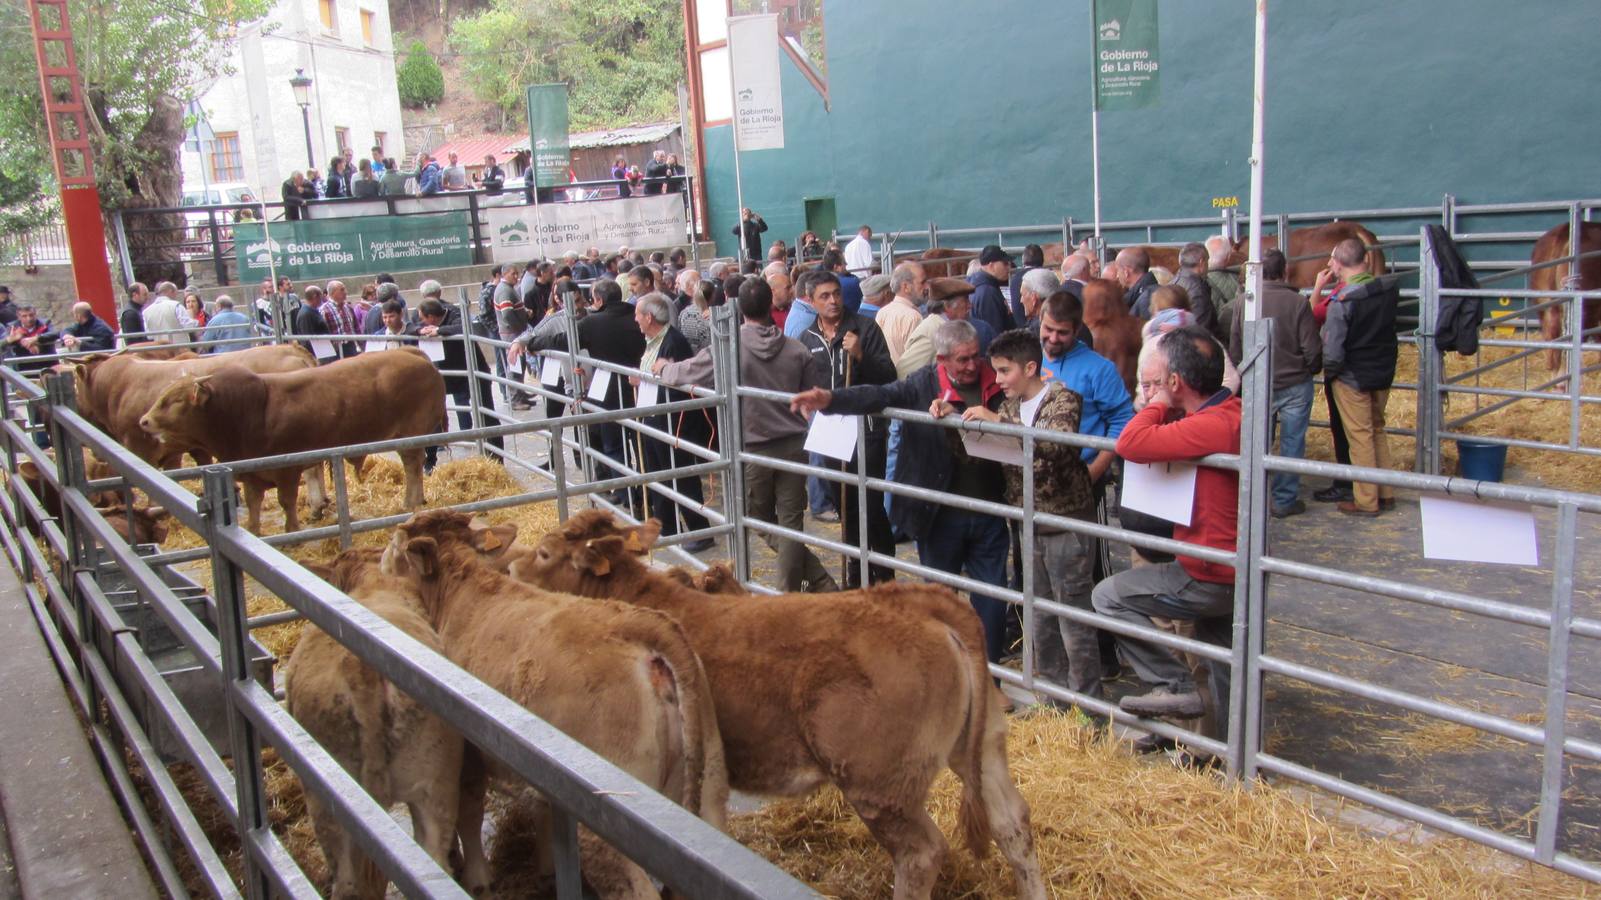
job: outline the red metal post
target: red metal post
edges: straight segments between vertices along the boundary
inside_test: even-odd
[[[116,329],[118,321],[116,296],[107,255],[102,212],[95,178],[80,77],[76,61],[66,0],[29,0],[29,4],[44,107],[56,176],[60,187],[65,225],[71,256],[77,297],[90,303],[96,314]]]

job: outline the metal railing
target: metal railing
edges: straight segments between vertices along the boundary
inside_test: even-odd
[[[743,399],[788,400],[790,396],[736,384],[740,353],[732,308],[724,307],[713,318],[715,387],[650,412],[714,409],[721,438],[718,451],[697,448],[645,423],[636,409],[609,410],[584,399],[579,368],[653,380],[648,374],[571,351],[546,353],[560,365],[565,391],[476,370],[469,380],[474,428],[454,436],[550,482],[551,487],[462,506],[467,511],[554,500],[563,519],[579,497],[636,521],[630,510],[603,497],[615,489],[639,487],[706,514],[710,527],[667,540],[670,545],[707,536],[726,537],[739,579],[758,591],[772,588],[752,579],[752,537],[781,537],[960,590],[981,592],[1021,607],[1027,636],[1037,615],[1057,616],[1230,666],[1232,677],[1227,731],[1213,735],[1127,714],[1111,702],[1078,694],[1037,674],[1031,637],[1026,637],[1020,670],[992,665],[996,678],[1218,756],[1231,776],[1247,781],[1263,773],[1295,780],[1598,882],[1601,864],[1558,847],[1564,759],[1601,760],[1601,744],[1565,733],[1571,638],[1601,639],[1601,621],[1572,614],[1578,515],[1601,513],[1601,496],[1335,465],[1270,455],[1271,323],[1254,323],[1246,332],[1241,453],[1207,457],[1203,464],[1239,473],[1238,540],[1234,551],[1201,547],[1094,522],[1043,514],[1035,507],[1032,467],[1024,467],[1021,507],[909,486],[865,471],[843,471],[775,458],[746,449],[739,417]],[[668,835],[715,841],[681,810],[645,805],[621,810],[575,793],[568,769],[538,766],[553,754],[499,725],[532,717],[445,665],[412,666],[425,652],[360,607],[300,571],[274,547],[331,536],[348,545],[353,534],[393,526],[405,515],[353,520],[340,497],[334,525],[260,539],[244,533],[234,524],[229,479],[238,472],[437,444],[437,435],[234,463],[230,467],[160,473],[136,460],[65,408],[70,398],[59,385],[49,400],[57,446],[88,445],[117,467],[121,480],[90,482],[64,462],[57,479],[69,499],[65,521],[43,527],[49,550],[62,560],[82,560],[91,543],[100,544],[139,583],[140,593],[229,682],[230,713],[247,739],[234,750],[248,754],[255,740],[285,746],[290,766],[313,770],[308,790],[360,791],[324,769],[325,757],[243,672],[243,635],[299,615],[341,638],[352,651],[554,797],[583,823],[590,814],[615,822],[602,836],[657,848],[635,859],[676,887],[681,884],[653,864],[676,866],[687,851]],[[1267,482],[1273,472],[1342,477],[1440,495],[1512,502],[1554,509],[1559,521],[1550,608],[1529,608],[1399,575],[1379,577],[1296,561],[1269,548]],[[1094,538],[1233,566],[1236,580],[1232,643],[1222,647],[1040,598],[1029,565],[1016,589],[934,569],[871,550],[865,519],[869,491],[928,501],[1017,523],[1077,532]],[[1267,578],[1271,575],[1366,592],[1375,596],[1545,629],[1549,635],[1545,710],[1538,725],[1307,666],[1265,650]],[[1263,749],[1266,676],[1286,678],[1538,746],[1543,760],[1534,838],[1528,841],[1433,807],[1414,803]],[[860,538],[852,545],[755,519],[744,506],[744,473],[752,465],[825,479],[857,492]],[[136,486],[210,541],[207,548],[143,557],[114,541],[83,500],[82,490],[120,486]],[[295,894],[295,868],[253,814],[262,798],[248,769],[239,783],[192,741],[189,756],[227,809],[239,811],[255,877]],[[26,579],[39,574],[46,588],[30,588],[40,609],[71,621],[97,615],[85,573],[52,591],[47,561],[18,528],[43,516],[30,494],[14,489],[5,502],[8,551]],[[234,609],[224,627],[234,660],[225,669],[218,644],[157,581],[156,568],[207,557],[213,561],[220,609]],[[335,808],[364,845],[405,846],[374,857],[398,882],[428,894],[436,871],[413,857],[409,838],[383,831],[373,805],[347,795]],[[663,471],[605,456],[584,432],[602,423],[617,423],[631,434],[671,441],[695,462]],[[1017,437],[1027,458],[1041,442],[1110,450],[1111,440],[1014,426],[934,421],[921,411],[885,410],[884,418]],[[564,416],[521,422],[494,409],[495,386],[521,389],[571,408]],[[236,582],[246,573],[286,601],[295,612],[244,618]],[[716,473],[726,482],[723,507],[691,502],[671,487],[676,478]],[[6,421],[3,430],[12,467],[20,454],[47,464],[15,422]],[[545,446],[548,469],[510,444],[503,452],[484,442],[494,437],[528,437]],[[36,406],[46,401],[15,373],[0,371],[10,394]],[[187,847],[197,840],[182,828],[181,797],[162,805]],[[470,354],[510,345],[468,334],[460,339]],[[710,857],[699,857],[695,874],[721,885],[744,876],[704,872]],[[208,490],[197,498],[170,479],[197,474]],[[77,674],[87,693],[108,688],[86,669]],[[1032,558],[1034,528],[1022,527],[1023,558]],[[756,872],[748,857],[731,855],[738,873]],[[644,819],[669,814],[672,826],[652,830]],[[568,319],[567,347],[579,347],[576,322]],[[866,460],[866,429],[858,429],[857,459]],[[180,715],[163,707],[173,729],[185,733]],[[564,463],[568,451],[578,454],[578,472]],[[1426,273],[1420,296],[1432,298]],[[83,646],[64,632],[56,641]],[[601,465],[618,473],[601,479]]]

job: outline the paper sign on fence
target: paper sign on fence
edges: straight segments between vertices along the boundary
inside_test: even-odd
[[[369,337],[366,342],[366,352],[380,352],[405,346],[405,342],[394,340],[384,337]]]
[[[653,382],[641,380],[636,393],[636,407],[643,407],[653,406],[659,404],[659,386]]]
[[[427,357],[434,362],[443,362],[445,355],[445,347],[442,339],[426,339],[418,342],[418,344]]]
[[[964,431],[961,436],[965,450],[970,457],[992,460],[1002,463],[1021,467],[1024,463],[1021,440],[1007,436]]]
[[[334,346],[333,342],[325,340],[311,340],[310,342],[313,355],[318,361],[331,360],[337,358],[338,354]]]
[[[598,403],[604,402],[612,376],[610,370],[596,369],[590,375],[590,381],[586,396],[590,400]]]
[[[1424,496],[1420,500],[1424,558],[1531,566],[1538,566],[1538,535],[1534,512],[1529,506],[1454,499],[1446,497]]]
[[[545,386],[555,388],[562,378],[562,368],[560,360],[552,357],[545,357],[541,365],[540,374],[540,383]]]
[[[1185,526],[1190,526],[1195,496],[1197,466],[1180,462],[1145,464],[1126,462],[1120,502],[1123,506]]]
[[[815,453],[845,462],[851,461],[857,446],[857,436],[860,420],[858,416],[817,413],[813,417],[804,447],[807,452]]]

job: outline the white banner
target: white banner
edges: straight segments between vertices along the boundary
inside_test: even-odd
[[[738,150],[784,149],[784,124],[779,59],[778,15],[732,16],[728,21],[728,38],[731,61]]]
[[[540,205],[537,209],[533,206],[489,208],[485,217],[492,241],[492,261],[500,263],[525,261],[535,257],[556,258],[570,250],[583,254],[592,246],[609,253],[625,246],[638,249],[666,248],[683,245],[688,241],[683,195],[679,194],[660,195]]]

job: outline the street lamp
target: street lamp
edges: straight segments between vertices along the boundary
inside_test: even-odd
[[[308,167],[315,168],[316,164],[314,156],[309,118],[309,107],[311,102],[310,91],[312,79],[304,75],[303,69],[297,67],[295,76],[289,80],[294,94],[295,100],[302,110],[308,161]]]

